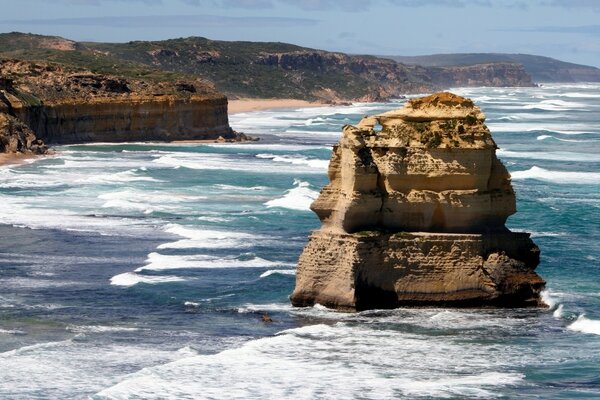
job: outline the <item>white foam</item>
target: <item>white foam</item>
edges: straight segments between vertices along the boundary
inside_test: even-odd
[[[199,254],[200,255],[165,255],[154,252],[149,254],[145,265],[136,269],[135,272],[140,272],[149,270],[154,271],[159,271],[173,269],[208,269],[212,268],[216,269],[227,268],[262,268],[276,266],[291,265],[288,263],[266,260],[262,258],[253,256],[236,258],[232,257],[222,258]]]
[[[178,241],[161,244],[156,248],[161,249],[174,249],[197,248],[233,248],[250,247],[254,245],[257,241],[267,239],[263,236],[236,231],[226,231],[199,229],[184,226],[176,224],[169,224],[164,227],[164,231],[186,238]]]
[[[535,166],[527,170],[511,172],[511,178],[514,180],[532,179],[561,184],[596,184],[600,183],[600,173],[592,172],[582,172],[566,171],[548,170]]]
[[[559,304],[557,308],[556,309],[553,313],[553,317],[557,319],[561,319],[563,317],[564,313],[564,309],[563,304]]]
[[[274,274],[289,275],[294,275],[296,274],[296,270],[291,270],[278,269],[274,270],[270,270],[266,271],[260,275],[260,278],[264,278]]]
[[[524,361],[522,351],[505,346],[501,348],[467,341],[450,341],[445,337],[429,336],[425,338],[409,333],[337,323],[333,325],[312,325],[280,332],[275,336],[251,341],[240,347],[212,355],[198,355],[155,367],[147,368],[129,376],[119,383],[96,394],[100,398],[129,398],[133,396],[144,398],[292,398],[303,399],[326,398],[352,398],[361,397],[377,399],[425,397],[442,398],[470,397],[485,398],[500,396],[499,388],[522,383],[524,375],[512,369]]]
[[[600,335],[600,321],[596,320],[589,319],[582,314],[570,325],[566,328],[571,330],[583,333],[590,334]]]
[[[119,332],[129,332],[138,331],[141,329],[136,327],[114,326],[90,325],[85,325],[81,326],[77,325],[70,325],[65,328],[69,331],[76,333],[96,333]]]
[[[559,138],[554,136],[548,135],[540,135],[535,139],[540,140],[553,139],[559,141],[568,142],[583,143],[596,142],[599,140],[591,139],[569,139]]]
[[[265,161],[258,158],[251,159],[243,158],[238,155],[228,154],[187,153],[173,153],[171,154],[163,155],[153,160],[155,163],[175,167],[183,167],[198,170],[221,170],[242,171],[246,172],[251,171],[263,173],[296,173],[300,172],[307,173],[320,173],[322,172],[306,165],[305,169],[298,165],[285,166],[274,164],[269,165]]]
[[[140,283],[151,284],[155,284],[186,281],[183,278],[175,276],[147,276],[138,274],[134,272],[127,272],[117,275],[113,276],[110,280],[111,285],[127,287],[133,286]]]
[[[329,160],[311,159],[307,157],[301,156],[284,155],[264,154],[257,154],[256,158],[269,159],[275,162],[285,163],[289,163],[295,165],[306,165],[310,167],[323,170],[327,169],[329,164]]]
[[[309,211],[311,203],[316,199],[319,193],[311,189],[310,188],[310,183],[298,180],[294,180],[295,187],[287,191],[285,195],[282,197],[271,200],[264,204],[269,208],[276,207],[304,211]]]
[[[554,296],[555,294],[550,292],[549,290],[543,290],[541,293],[541,297],[542,301],[551,309],[554,309],[558,303],[559,300],[555,297]]]
[[[586,162],[600,162],[600,154],[590,153],[560,152],[545,152],[541,151],[533,152],[519,152],[502,149],[498,149],[496,154],[500,157],[514,158],[535,159],[542,160],[563,161]]]
[[[0,334],[15,335],[26,335],[27,333],[25,331],[13,329],[5,330],[7,329],[0,329]]]

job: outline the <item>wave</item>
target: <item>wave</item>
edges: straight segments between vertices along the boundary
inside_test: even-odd
[[[13,330],[0,329],[0,334],[17,335],[26,335],[27,333],[25,331],[13,329]]]
[[[544,303],[551,309],[553,309],[557,306],[558,302],[558,299],[548,290],[543,290],[541,293],[541,298]]]
[[[82,326],[74,325],[70,325],[65,328],[69,331],[76,333],[96,333],[119,332],[125,332],[138,331],[141,329],[135,327],[113,326],[89,325]]]
[[[326,170],[329,164],[329,160],[312,159],[302,156],[279,155],[269,154],[257,154],[256,158],[269,159],[275,162],[289,163],[295,165],[306,165],[313,168]]]
[[[149,271],[158,271],[174,269],[198,269],[245,268],[262,268],[275,266],[296,265],[288,263],[276,261],[270,261],[259,257],[242,255],[237,257],[228,257],[222,258],[205,255],[165,255],[154,252],[149,254],[145,265],[136,269],[135,272]]]
[[[225,231],[197,229],[176,224],[169,224],[164,227],[164,231],[186,238],[178,241],[161,244],[156,248],[161,249],[175,249],[198,248],[232,248],[251,247],[259,241],[267,238],[265,236],[246,233],[235,231]]]
[[[297,165],[285,167],[273,164],[269,165],[259,158],[252,160],[235,155],[210,154],[202,153],[171,153],[173,154],[164,155],[154,159],[153,162],[159,164],[177,168],[182,167],[197,170],[222,170],[265,173],[309,173],[313,174],[322,172],[312,167],[300,168]]]
[[[588,107],[586,104],[579,102],[567,101],[555,99],[549,100],[543,100],[539,102],[528,104],[522,106],[523,109],[536,110],[552,111],[571,110],[586,109]]]
[[[294,275],[296,274],[296,270],[290,270],[277,269],[273,270],[270,270],[266,271],[260,275],[260,278],[264,278],[274,274],[289,275]]]
[[[562,184],[600,184],[600,173],[592,172],[580,172],[564,171],[548,170],[535,166],[534,166],[528,170],[511,172],[511,176],[513,180],[517,180],[532,179],[555,183]]]
[[[550,135],[540,135],[535,139],[540,140],[553,139],[558,141],[567,142],[584,143],[597,142],[600,140],[590,139],[568,139],[560,138]]]
[[[589,319],[583,314],[578,317],[576,321],[575,321],[566,328],[568,329],[582,333],[600,335],[600,320],[595,320]]]
[[[521,354],[510,351],[511,355],[494,353],[494,365],[502,365],[503,371],[493,370],[487,362],[490,358],[490,346],[449,341],[445,338],[418,339],[415,335],[392,330],[378,329],[337,323],[333,325],[318,324],[282,331],[273,336],[250,341],[239,347],[211,355],[197,355],[154,367],[149,367],[128,376],[115,385],[97,393],[94,397],[99,399],[139,397],[144,398],[274,398],[354,398],[361,395],[371,398],[412,398],[416,397],[445,398],[470,397],[487,398],[496,396],[499,388],[522,383],[525,375],[510,370]]]
[[[534,159],[542,160],[563,161],[588,162],[600,162],[600,154],[588,153],[562,152],[519,152],[502,149],[498,149],[496,153],[499,157]]]
[[[266,202],[265,205],[269,208],[275,207],[303,211],[309,211],[311,203],[317,198],[319,192],[310,189],[310,183],[298,180],[294,180],[295,187],[287,191],[283,197],[277,198]]]
[[[553,313],[553,317],[557,319],[561,319],[564,315],[564,309],[563,304],[559,304],[557,308],[555,309]]]
[[[110,280],[110,284],[116,286],[130,287],[140,283],[151,284],[169,283],[176,282],[181,282],[186,280],[182,278],[175,276],[147,276],[138,274],[134,272],[127,272],[117,275],[113,276]]]

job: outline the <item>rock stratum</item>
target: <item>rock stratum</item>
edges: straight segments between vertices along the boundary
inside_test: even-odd
[[[485,115],[470,100],[448,93],[439,93],[426,97],[408,101],[403,108],[363,119],[356,126],[346,125],[339,143],[334,148],[328,171],[330,181],[310,207],[322,221],[322,227],[313,232],[299,260],[295,289],[290,298],[294,306],[309,306],[317,303],[340,310],[358,310],[404,306],[483,306],[514,307],[542,305],[539,294],[546,283],[534,271],[539,262],[539,250],[527,233],[512,232],[505,227],[506,219],[516,212],[515,197],[508,172],[496,156],[496,145],[484,123]]]
[[[33,131],[38,139],[48,143],[63,143],[190,140],[203,139],[234,139],[236,135],[229,126],[227,111],[227,98],[218,92],[209,84],[200,80],[185,81],[181,80],[165,81],[134,79],[96,73],[83,69],[76,69],[57,64],[16,60],[0,60],[0,112],[18,120]]]

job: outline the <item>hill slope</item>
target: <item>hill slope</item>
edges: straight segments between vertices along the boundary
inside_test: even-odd
[[[503,63],[508,62],[521,64],[530,75],[535,82],[579,82],[583,81],[594,82],[600,81],[600,69],[595,67],[565,62],[548,57],[525,54],[481,53],[459,53],[457,54],[439,54],[423,56],[388,56],[386,57],[402,63],[433,67],[441,67],[462,66],[486,63]]]
[[[282,43],[260,42],[227,42],[195,37],[158,41],[139,41],[124,43],[105,43],[75,42],[64,38],[18,33],[0,34],[0,56],[37,61],[46,60],[90,70],[94,72],[136,78],[163,80],[201,78],[212,82],[218,90],[231,97],[290,98],[338,102],[352,100],[372,101],[417,92],[430,91],[451,86],[532,86],[532,80],[521,66],[509,63],[480,65],[464,67],[423,67],[402,64],[389,59],[323,51]]]

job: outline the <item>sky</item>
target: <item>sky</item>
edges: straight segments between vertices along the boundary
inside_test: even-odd
[[[159,40],[178,37],[199,36],[219,40],[280,41],[320,49],[360,54],[393,55],[421,55],[442,53],[493,52],[522,53],[548,56],[567,61],[600,67],[600,0],[51,0],[0,0],[0,32],[18,31],[61,36],[80,41],[126,42],[132,40]]]

